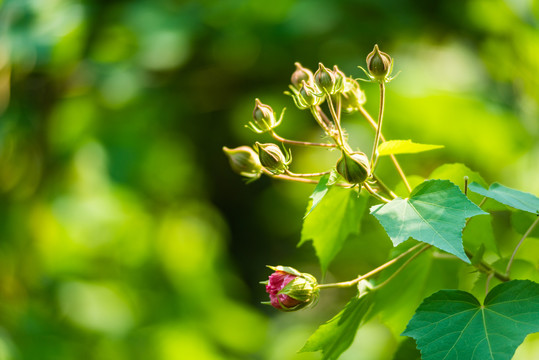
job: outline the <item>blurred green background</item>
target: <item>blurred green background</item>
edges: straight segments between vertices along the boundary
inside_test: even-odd
[[[387,138],[445,145],[444,149],[400,159],[407,174],[425,177],[442,163],[462,162],[487,179],[539,195],[539,0],[448,0],[434,1],[210,0],[192,1],[170,0],[0,0],[0,359],[320,359],[320,354],[296,354],[310,334],[340,309],[354,291],[327,290],[316,308],[285,315],[258,303],[267,299],[260,282],[270,274],[264,265],[286,265],[321,275],[311,244],[297,248],[303,215],[312,186],[281,183],[264,178],[247,186],[230,168],[221,146],[235,147],[263,139],[242,126],[250,120],[255,97],[278,111],[289,108],[279,134],[289,138],[316,140],[320,134],[312,118],[295,108],[291,99],[284,95],[296,60],[315,71],[319,61],[329,67],[337,64],[348,75],[363,76],[358,68],[375,43],[395,58],[395,71],[403,71],[389,86],[384,131]],[[391,245],[372,219],[365,218],[365,240],[351,239],[331,267],[326,280],[347,280],[385,261]],[[390,359],[400,340],[376,319],[365,326],[343,359]],[[295,171],[315,171],[333,164],[335,153],[294,149]],[[358,114],[343,119],[355,145],[369,150],[372,132]],[[528,360],[539,354],[538,336],[531,336],[516,356]],[[364,84],[370,112],[375,116],[378,103],[376,85]],[[380,173],[389,185],[398,185],[398,178],[388,163],[380,163]]]

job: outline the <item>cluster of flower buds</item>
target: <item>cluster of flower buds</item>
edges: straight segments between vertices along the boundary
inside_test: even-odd
[[[269,277],[268,281],[260,282],[266,285],[266,291],[269,295],[270,301],[263,304],[268,304],[279,310],[286,311],[294,311],[314,305],[318,302],[319,292],[316,278],[310,274],[306,273],[302,273],[291,267],[281,266],[267,266],[274,271]]]
[[[346,87],[346,83],[350,81],[356,81],[349,78],[336,66],[332,70],[319,63],[319,68],[313,75],[312,71],[302,66],[299,62],[295,62],[296,69],[292,75],[290,88],[291,92],[284,92],[292,97],[297,107],[302,110],[319,105],[324,101],[327,96],[339,94],[343,94],[347,91],[349,92],[353,90],[353,86]],[[352,101],[353,95],[345,95]],[[357,98],[362,98],[358,94]],[[359,83],[356,88],[359,89]]]

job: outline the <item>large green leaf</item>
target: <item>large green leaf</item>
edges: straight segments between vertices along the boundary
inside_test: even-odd
[[[523,341],[528,334],[539,331],[539,284],[526,280],[515,280],[498,285],[492,289],[486,297],[483,306],[472,294],[458,290],[442,290],[432,295],[423,301],[410,321],[403,335],[413,337],[421,351],[423,360],[436,359],[447,359],[506,360],[511,359],[516,349]]]
[[[318,205],[304,220],[301,235],[301,239],[298,246],[309,240],[313,240],[313,245],[320,262],[322,270],[325,273],[331,261],[341,249],[346,239],[350,236],[359,234],[361,219],[365,211],[367,199],[366,195],[359,195],[356,189],[333,186],[321,200]]]
[[[482,177],[479,173],[472,170],[463,164],[459,163],[453,163],[451,164],[444,164],[432,171],[429,177],[431,179],[436,179],[449,180],[459,187],[463,193],[464,191],[464,176],[468,177],[469,183],[476,182],[487,187],[487,183]],[[468,196],[471,201],[478,204],[483,200],[483,196],[476,194],[472,192],[468,192]]]
[[[532,194],[520,191],[506,187],[498,183],[493,183],[488,190],[487,190],[480,185],[474,182],[469,185],[469,189],[472,191],[493,199],[499,202],[517,209],[529,212],[535,214],[539,214],[539,198]]]
[[[333,360],[338,358],[352,343],[359,327],[362,321],[372,305],[373,296],[373,292],[367,292],[359,297],[355,297],[346,304],[345,308],[334,317],[324,324],[319,327],[316,331],[307,341],[300,352],[307,352],[322,351],[323,356],[322,360]]]
[[[417,153],[436,149],[443,148],[443,145],[435,145],[414,143],[410,140],[391,140],[381,143],[378,147],[378,152],[379,156],[395,154],[406,154]]]
[[[428,180],[416,187],[411,194],[410,198],[397,198],[388,203],[371,207],[371,212],[381,223],[395,246],[412,237],[417,240],[433,245],[458,257],[464,261],[469,263],[462,244],[462,232],[467,218],[486,213],[469,200],[456,185],[446,180]]]

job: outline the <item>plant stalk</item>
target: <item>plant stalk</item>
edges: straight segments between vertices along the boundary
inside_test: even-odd
[[[353,286],[358,283],[362,280],[366,279],[380,272],[389,267],[404,257],[418,249],[420,247],[424,245],[423,243],[419,243],[409,249],[403,253],[367,273],[358,277],[358,278],[345,282],[334,283],[328,284],[320,284],[316,287],[320,289],[331,288],[342,288],[349,287]]]

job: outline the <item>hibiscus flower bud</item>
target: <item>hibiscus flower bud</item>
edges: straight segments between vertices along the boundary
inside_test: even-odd
[[[271,106],[262,103],[259,99],[255,99],[255,106],[253,112],[253,121],[248,123],[247,127],[253,131],[257,133],[264,133],[270,131],[275,128],[281,123],[284,112],[284,109],[278,120]]]
[[[308,69],[304,67],[298,62],[295,63],[296,69],[294,72],[291,77],[291,82],[294,87],[299,90],[303,81],[311,85],[314,81],[314,76],[312,72]]]
[[[318,301],[319,293],[318,285],[315,277],[307,273],[301,273],[294,268],[282,266],[267,266],[275,272],[269,276],[269,280],[261,283],[266,284],[266,292],[269,294],[270,302],[264,302],[282,311],[295,311],[313,305]]]
[[[315,72],[314,77],[316,85],[321,89],[325,91],[330,94],[334,94],[336,93],[335,89],[337,80],[333,71],[327,68],[321,63],[319,63],[319,69]]]
[[[353,112],[358,110],[366,102],[366,98],[365,94],[361,89],[359,83],[355,80],[350,78],[346,78],[345,81],[343,95],[341,99],[342,103],[342,107],[348,112]]]
[[[233,171],[242,176],[255,180],[259,178],[262,172],[262,167],[259,160],[258,156],[252,148],[248,146],[242,146],[235,148],[231,149],[223,146],[223,150],[229,159],[230,165]]]
[[[260,162],[263,167],[272,173],[276,175],[284,173],[288,168],[291,161],[291,157],[289,153],[284,154],[279,146],[275,144],[271,143],[262,143],[256,142],[255,144]]]
[[[368,178],[369,174],[369,161],[367,157],[364,153],[360,152],[353,153],[349,154],[343,151],[341,157],[338,161],[336,167],[337,172],[350,184],[362,184]]]
[[[391,72],[392,66],[392,58],[386,53],[380,51],[377,44],[375,45],[373,51],[369,53],[366,59],[367,64],[367,68],[371,76],[376,80],[381,82],[386,81],[388,77]]]

